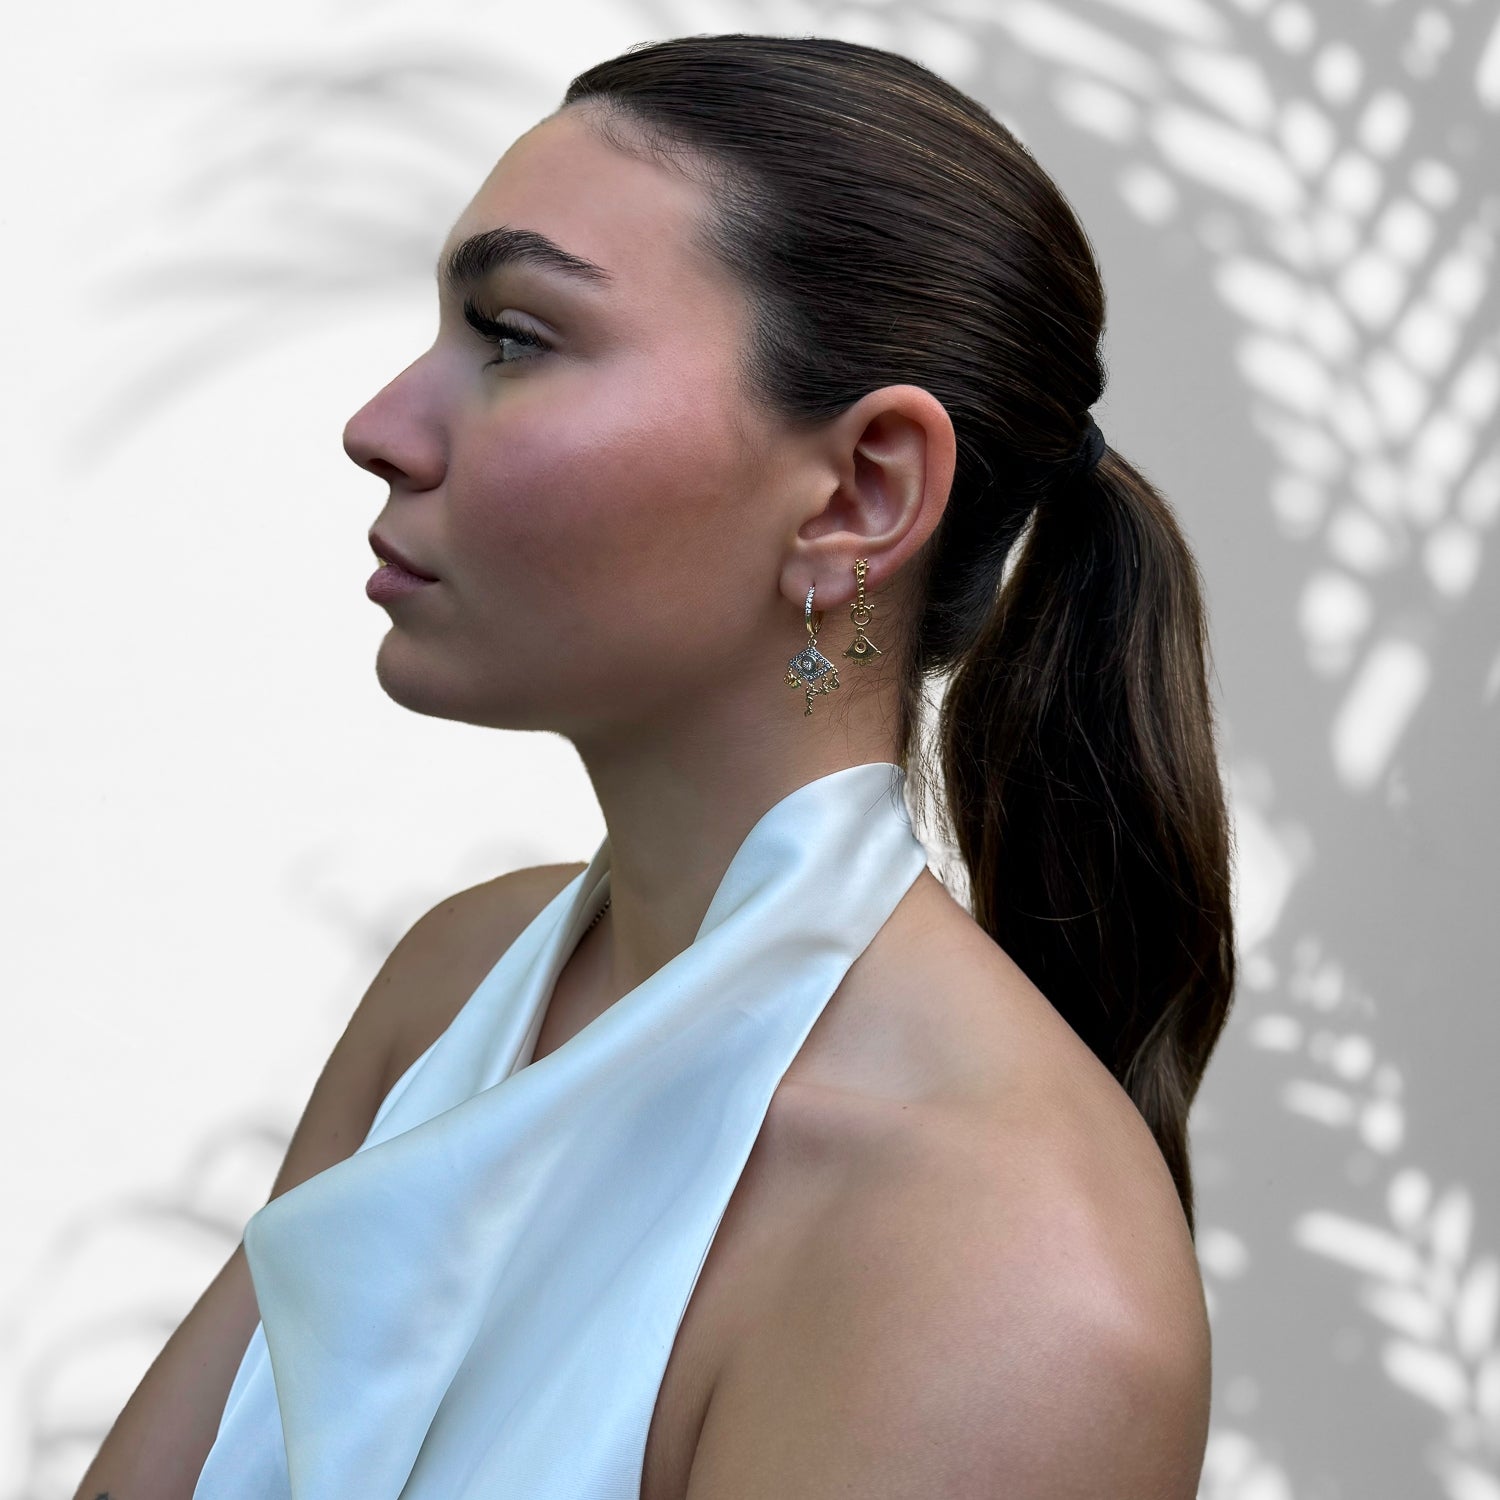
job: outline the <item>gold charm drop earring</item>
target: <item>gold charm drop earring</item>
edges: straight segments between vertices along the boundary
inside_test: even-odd
[[[820,610],[815,617],[812,608],[815,584],[807,592],[804,610],[805,627],[809,638],[808,645],[791,659],[785,681],[791,687],[805,686],[806,690],[805,716],[811,716],[813,697],[840,687],[837,670],[834,664],[817,649],[817,632],[821,626],[823,616]]]
[[[855,639],[842,655],[866,666],[873,656],[883,654],[864,634],[864,628],[876,607],[866,601],[864,593],[864,584],[867,567],[867,559],[857,559],[854,564],[857,586],[857,598],[851,605],[851,618],[855,627]]]

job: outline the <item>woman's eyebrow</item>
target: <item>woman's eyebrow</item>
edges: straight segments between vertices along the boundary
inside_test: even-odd
[[[606,269],[565,249],[538,231],[503,225],[469,236],[438,262],[435,273],[442,288],[456,298],[506,264],[526,264],[545,269],[591,287],[610,283],[614,277]]]

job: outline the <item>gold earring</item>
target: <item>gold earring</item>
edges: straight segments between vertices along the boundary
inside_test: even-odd
[[[812,608],[815,584],[807,592],[804,610],[805,625],[809,638],[808,645],[791,659],[785,681],[791,687],[805,686],[806,690],[805,716],[811,716],[814,696],[840,687],[837,670],[834,664],[817,649],[817,632],[822,622],[822,611],[814,616]]]
[[[867,567],[867,559],[857,559],[854,564],[857,584],[857,597],[850,607],[856,634],[854,641],[842,655],[866,666],[873,656],[883,654],[864,634],[864,629],[874,610],[873,604],[867,603],[864,593],[864,584]]]

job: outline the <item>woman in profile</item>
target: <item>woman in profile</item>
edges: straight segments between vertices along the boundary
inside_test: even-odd
[[[983,106],[908,58],[831,38],[719,35],[646,44],[589,69],[499,161],[451,230],[440,260],[437,338],[347,423],[348,455],[390,487],[370,542],[384,563],[369,587],[391,616],[376,667],[386,693],[416,713],[566,736],[587,767],[608,831],[590,863],[515,871],[439,903],[397,945],[323,1071],[268,1203],[130,1400],[78,1491],[123,1500],[452,1500],[479,1495],[594,1500],[1193,1498],[1209,1424],[1209,1330],[1196,1260],[1187,1115],[1232,1001],[1229,829],[1216,756],[1198,570],[1166,502],[1100,433],[1102,284],[1083,231],[1053,182]],[[932,788],[965,870],[962,902],[931,871],[906,807],[908,776]],[[920,735],[929,683],[944,687],[930,747]]]

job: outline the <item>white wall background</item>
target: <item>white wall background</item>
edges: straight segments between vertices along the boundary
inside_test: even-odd
[[[58,1],[10,20],[0,65],[6,175],[0,206],[0,390],[6,461],[4,924],[10,1041],[0,1058],[5,1233],[0,1238],[0,1500],[66,1498],[134,1384],[263,1201],[300,1105],[360,994],[408,922],[445,893],[518,864],[589,857],[603,827],[571,747],[554,737],[501,734],[407,714],[380,693],[372,661],[388,617],[361,594],[384,486],[348,463],[338,441],[344,419],[431,340],[431,263],[448,227],[491,163],[583,67],[648,37],[728,29],[841,35],[909,52],[976,95],[1018,130],[1078,206],[1097,243],[1112,304],[1103,430],[1174,498],[1207,576],[1240,851],[1241,993],[1193,1118],[1201,1260],[1215,1326],[1215,1412],[1202,1497],[1432,1496],[1500,1500],[1500,1019],[1492,938],[1500,889],[1500,591],[1496,568],[1500,23],[1482,0],[1307,7],[1298,0],[939,0],[835,5],[560,1],[546,8],[267,0],[254,8]]]

